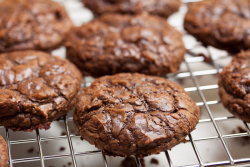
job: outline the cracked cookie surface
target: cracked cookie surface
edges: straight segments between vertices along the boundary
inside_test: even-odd
[[[90,75],[96,77],[124,72],[136,73],[135,72],[151,75],[164,76],[165,74],[177,71],[184,59],[184,55],[186,51],[182,39],[182,35],[176,29],[169,25],[165,19],[156,16],[152,16],[145,14],[136,15],[104,14],[97,19],[80,27],[76,27],[66,43],[67,53],[67,58],[77,66],[81,70],[84,75]]]
[[[39,128],[41,129],[45,129],[49,128],[49,122],[57,119],[69,112],[75,105],[77,95],[81,86],[82,77],[80,71],[71,63],[67,60],[51,56],[50,54],[38,51],[18,51],[0,54],[0,125],[16,130],[31,130]]]
[[[56,48],[60,46],[72,26],[72,23],[65,9],[58,3],[48,0],[4,0],[0,2],[0,52],[4,52],[11,51],[32,49],[37,50],[42,50],[49,51]]]
[[[181,4],[181,0],[135,0],[137,1],[131,0],[82,0],[85,6],[91,10],[96,14],[99,15],[111,12],[114,13],[123,13],[123,14],[127,13],[132,14],[136,14],[144,12],[147,12],[154,15],[158,15],[164,17],[168,17],[172,14],[178,11],[179,8]]]
[[[202,1],[193,3],[189,5],[187,14],[186,14],[184,22],[184,28],[191,34],[195,37],[205,45],[210,45],[216,47],[220,49],[224,49],[230,52],[238,52],[242,49],[246,49],[250,48],[250,35],[249,31],[250,25],[250,0],[204,0]]]
[[[240,119],[247,122],[250,122],[250,105],[249,107],[250,101],[250,50],[246,50],[248,51],[243,51],[234,57],[229,65],[227,65],[219,75],[219,93],[222,100],[222,102],[225,108],[226,108],[233,114]]]
[[[193,130],[199,121],[200,109],[183,88],[174,82],[158,77],[149,76],[141,74],[122,73],[111,76],[105,76],[95,80],[91,86],[83,89],[76,107],[74,114],[74,121],[82,138],[93,144],[98,148],[104,151],[107,155],[122,156],[134,155],[141,157],[167,150],[184,141],[186,136]]]

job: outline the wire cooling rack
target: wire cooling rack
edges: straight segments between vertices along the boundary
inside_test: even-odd
[[[174,74],[168,74],[166,77],[182,85],[201,108],[201,118],[196,130],[191,133],[187,138],[187,143],[178,145],[172,150],[161,153],[160,161],[164,161],[159,166],[168,166],[172,167],[176,166],[185,167],[212,166],[224,166],[244,164],[245,166],[250,165],[250,140],[249,142],[250,133],[249,124],[242,122],[231,115],[224,109],[218,96],[217,75],[230,60],[230,56],[226,53],[215,49],[211,47],[205,48],[198,42],[184,31],[182,25],[184,16],[187,9],[187,4],[198,0],[183,0],[183,4],[179,12],[173,15],[169,20],[170,24],[174,26],[184,34],[183,39],[187,49],[188,50],[180,71]],[[9,163],[10,167],[17,166],[39,166],[43,167],[48,166],[64,166],[82,167],[81,160],[85,157],[89,157],[92,161],[85,159],[86,162],[84,166],[120,166],[112,163],[120,158],[113,158],[107,157],[100,151],[91,146],[85,141],[81,142],[73,126],[72,113],[67,116],[63,117],[60,121],[52,123],[52,127],[49,131],[38,130],[31,132],[16,132],[0,127],[0,134],[6,138],[9,152]],[[65,6],[76,25],[80,25],[84,22],[90,21],[93,17],[90,11],[82,7],[81,1],[75,0],[56,0]],[[83,87],[90,85],[93,79],[89,78],[84,78]],[[66,50],[62,48],[52,53],[59,55],[64,56]],[[243,126],[245,130],[238,131],[234,129],[239,125]],[[138,167],[142,166],[139,159],[135,158],[136,163]],[[54,149],[59,142],[61,146],[59,150]],[[184,149],[182,145],[191,146]],[[69,162],[64,165],[60,162]],[[245,142],[242,144],[243,140],[237,140],[243,138]],[[210,150],[210,155],[205,152]],[[99,160],[99,165],[94,162]],[[79,142],[84,144],[79,146]],[[202,126],[207,124],[211,126]],[[53,143],[48,145],[49,141]],[[219,155],[224,154],[224,156]]]

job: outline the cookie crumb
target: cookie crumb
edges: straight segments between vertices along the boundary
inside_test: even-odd
[[[66,132],[62,132],[61,135],[62,136],[67,135],[67,133]]]
[[[63,151],[65,150],[65,147],[59,147],[61,148],[58,150]]]
[[[206,54],[200,53],[197,55],[204,58],[204,62],[209,63],[213,62],[212,61],[212,59],[208,56],[204,55]]]
[[[34,148],[33,147],[27,150],[28,153],[33,153],[34,152]]]
[[[181,141],[185,144],[187,141],[188,140],[184,139]]]
[[[159,165],[159,161],[155,158],[152,158],[150,161],[151,164]]]

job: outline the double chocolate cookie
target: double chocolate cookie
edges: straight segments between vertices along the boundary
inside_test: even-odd
[[[125,156],[133,155],[141,157],[167,150],[184,141],[186,136],[193,130],[199,121],[200,109],[183,88],[177,84],[173,82],[163,78],[138,74],[123,73],[110,76],[105,76],[95,80],[91,86],[83,89],[74,113],[74,121],[82,138],[93,144],[98,148],[104,151],[106,155]]]
[[[0,52],[5,52],[9,51],[22,50],[32,49],[39,50],[50,50],[54,49],[60,45],[63,41],[66,35],[69,31],[72,26],[72,23],[64,8],[59,4],[55,2],[48,0],[4,0],[0,2]]]
[[[3,137],[0,135],[0,167],[7,167],[8,157],[9,157],[8,155],[8,151],[6,143]]]
[[[247,122],[250,122],[250,50],[248,50],[248,51],[239,53],[236,57],[233,57],[232,61],[228,66],[224,67],[223,71],[219,74],[219,93],[222,100],[222,102],[225,108],[226,108],[233,114],[240,119]]]
[[[154,15],[158,15],[164,17],[168,17],[172,14],[178,10],[181,4],[181,0],[130,0],[82,0],[86,7],[93,11],[94,13],[98,15],[108,13],[121,13],[126,14],[124,13],[131,14],[136,14],[144,12],[147,12]]]
[[[68,39],[66,44],[67,52],[67,58],[75,64],[81,70],[84,75],[90,75],[96,77],[106,75],[110,75],[123,72],[130,72],[134,73],[137,72],[152,75],[163,76],[167,73],[178,71],[180,65],[184,59],[185,49],[184,45],[182,41],[182,36],[176,29],[169,25],[165,19],[155,16],[151,16],[146,14],[134,15],[106,14],[101,16],[97,19],[80,27],[75,27],[72,34]]]
[[[81,85],[82,77],[80,71],[71,63],[68,60],[55,57],[43,52],[35,51],[17,51],[3,54],[0,54],[0,125],[15,130],[31,130],[39,128],[42,129],[48,129],[51,121],[56,120],[70,111],[76,103],[76,98]]]
[[[250,25],[250,0],[204,0],[202,1],[193,3],[189,5],[189,8],[185,18],[184,25],[185,29],[205,45],[210,45],[220,49],[224,49],[230,52],[237,52],[242,49],[246,49],[250,48],[250,31],[249,33]]]

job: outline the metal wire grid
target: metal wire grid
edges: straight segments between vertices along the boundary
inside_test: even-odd
[[[229,138],[234,138],[250,136],[250,129],[247,123],[243,122],[247,130],[247,133],[239,133],[227,135],[222,135],[217,125],[217,121],[221,121],[233,119],[237,119],[234,116],[214,118],[212,114],[211,110],[209,106],[212,105],[221,103],[222,102],[217,100],[211,101],[207,101],[202,91],[206,90],[210,90],[217,89],[219,85],[210,85],[200,86],[196,76],[216,75],[223,69],[220,65],[216,63],[216,61],[224,58],[214,58],[211,54],[210,50],[207,48],[209,58],[212,60],[210,64],[215,68],[211,70],[192,71],[190,63],[198,63],[204,61],[204,57],[198,55],[192,51],[195,47],[187,48],[187,54],[191,56],[186,58],[184,63],[188,70],[188,72],[181,72],[173,74],[168,74],[167,78],[173,79],[177,79],[186,78],[190,77],[195,86],[196,87],[189,87],[184,89],[189,92],[197,91],[202,101],[197,103],[198,106],[204,106],[210,118],[208,119],[202,119],[198,122],[201,123],[211,122],[216,130],[217,134],[216,136],[205,137],[203,138],[193,139],[192,134],[189,135],[187,141],[191,143],[194,152],[198,160],[198,164],[193,165],[189,164],[179,167],[218,166],[230,165],[243,164],[250,163],[250,158],[233,159],[225,142],[224,139]],[[59,121],[63,121],[66,132],[66,135],[64,135],[53,137],[41,138],[40,135],[39,130],[36,130],[36,137],[37,138],[33,139],[10,141],[9,130],[5,128],[6,140],[8,146],[9,154],[9,163],[10,167],[13,167],[13,164],[18,163],[36,161],[40,161],[41,167],[45,167],[45,160],[56,159],[68,157],[71,157],[73,166],[77,167],[76,156],[80,156],[98,154],[102,154],[103,162],[105,167],[109,166],[105,156],[100,150],[93,151],[75,152],[72,142],[72,138],[79,138],[79,136],[70,134],[69,130],[68,121],[73,121],[73,117],[66,118],[66,116]],[[225,152],[229,160],[216,162],[204,163],[198,150],[195,142],[207,140],[215,140],[215,139],[219,140],[222,144]],[[33,157],[16,159],[12,159],[11,154],[11,146],[17,144],[33,143],[31,142],[37,142],[38,144],[39,157]],[[61,140],[67,138],[70,150],[70,154],[53,155],[45,156],[43,154],[42,146],[41,141],[52,141]],[[168,163],[170,167],[174,167],[172,160],[169,155],[168,150],[165,153]],[[88,83],[84,77],[83,87],[89,86],[92,83]],[[137,167],[141,167],[140,160],[135,157]],[[187,3],[196,1],[200,0],[183,0],[183,3]],[[200,46],[199,44],[196,46]]]

